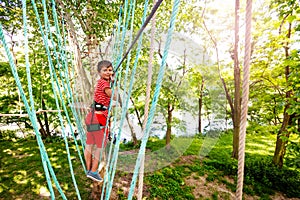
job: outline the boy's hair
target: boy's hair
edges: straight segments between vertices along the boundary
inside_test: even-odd
[[[113,69],[112,63],[111,62],[106,60],[103,60],[99,62],[97,66],[97,71],[100,72],[103,67],[112,67]]]

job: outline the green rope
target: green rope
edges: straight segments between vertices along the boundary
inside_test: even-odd
[[[55,98],[56,106],[58,111],[58,115],[60,120],[61,125],[67,152],[69,165],[73,182],[78,198],[81,199],[73,171],[73,169],[68,146],[68,142],[65,134],[64,125],[62,122],[63,121],[58,100],[55,89],[54,80],[53,80],[55,77],[57,87],[65,114],[67,115],[67,110],[63,100],[61,92],[59,89],[60,88],[58,83],[52,60],[50,54],[50,50],[48,45],[48,41],[47,30],[48,32],[50,27],[46,26],[46,35],[43,29],[37,9],[36,5],[34,0],[32,0],[32,6],[33,4],[35,14],[39,25],[40,31],[41,34],[43,39],[47,54],[49,65],[51,81],[53,93]],[[46,7],[45,0],[43,0],[44,14],[45,23],[47,24],[48,20],[47,21],[48,17],[46,11]]]
[[[51,57],[48,42],[48,37],[49,35],[53,48],[53,52],[56,59],[59,71],[59,75],[64,91],[67,91],[67,100],[70,105],[74,105],[74,101],[70,84],[67,60],[65,60],[66,55],[64,50],[62,47],[62,41],[56,13],[54,0],[52,0],[53,17],[57,34],[58,44],[60,55],[59,57],[56,51],[56,46],[50,30],[50,25],[48,18],[45,0],[42,0],[44,11],[45,33],[42,27],[36,5],[34,0],[32,2],[42,37],[44,42],[49,64],[50,74],[53,93],[55,98],[56,106],[59,111],[58,113],[66,147],[73,182],[77,193],[78,199],[81,199],[74,175],[69,151],[67,138],[65,133],[62,115],[60,109],[59,100],[60,100],[66,117],[69,124],[70,125],[71,121],[68,113]],[[31,81],[28,56],[28,42],[25,38],[25,56],[28,84],[31,106],[32,111],[28,104],[15,67],[9,51],[6,44],[7,54],[9,58],[12,70],[26,108],[34,127],[37,136],[37,140],[40,147],[40,151],[48,185],[53,200],[54,198],[54,194],[49,173],[49,171],[59,192],[60,192],[63,199],[67,199],[63,193],[54,173],[46,151],[39,134],[36,122],[36,117],[34,107],[34,102],[32,96]],[[142,31],[137,35],[141,36],[139,39],[135,60],[131,74],[130,83],[128,89],[126,87],[128,73],[131,54],[130,52],[131,48],[130,47],[126,53],[127,60],[125,78],[123,82],[125,86],[124,90],[123,99],[125,99],[126,95],[125,95],[127,89],[127,94],[126,102],[122,109],[121,119],[115,148],[113,153],[112,153],[111,164],[106,166],[107,170],[110,165],[109,174],[104,178],[107,182],[106,199],[109,199],[112,188],[112,184],[116,170],[117,158],[119,149],[121,132],[121,128],[124,122],[134,82],[134,78],[141,49],[142,43]],[[175,20],[180,0],[175,0],[165,48],[160,70],[158,77],[153,100],[145,131],[137,161],[128,199],[132,199],[133,192],[135,185],[136,176],[140,167],[140,155],[145,152],[145,148],[149,135],[149,131],[153,118],[161,86],[169,48],[171,40],[171,36],[174,28]],[[131,33],[129,43],[131,43],[132,39],[133,22],[135,5],[135,0],[131,1],[130,9],[127,16],[128,1],[126,0],[125,5],[124,18],[122,30],[122,38],[121,43],[116,43],[115,42],[114,51],[119,44],[120,50],[118,55],[122,55],[127,27],[128,27],[130,14],[132,9]],[[71,110],[75,119],[78,127],[83,130],[82,124],[81,124],[76,110],[72,106]],[[148,0],[146,0],[144,6],[144,12],[142,22],[142,28],[145,27],[145,21],[148,4]],[[6,41],[4,39],[1,23],[0,25],[0,36],[2,41]],[[77,148],[78,148],[72,127],[70,126],[72,134]],[[117,59],[119,64],[118,67],[123,64],[120,56]],[[26,27],[26,20],[24,20],[24,33],[26,39]],[[80,152],[78,151],[80,159],[83,163]],[[116,76],[121,79],[121,72],[119,77],[118,75],[118,70]],[[120,30],[120,24],[119,22],[118,34]],[[65,76],[61,75],[64,70]],[[101,199],[103,199],[103,191],[102,193]],[[58,60],[61,56],[62,61]],[[120,85],[120,80],[117,84]],[[147,18],[146,21],[151,19]],[[83,165],[86,172],[84,163]],[[26,9],[25,5],[23,9]],[[109,110],[111,110],[111,104]]]
[[[135,9],[135,0],[131,0],[130,3],[130,5],[126,21],[124,27],[125,25],[125,29],[123,31],[122,40],[121,44],[122,42],[124,45],[125,38],[125,34],[123,33],[126,33],[129,23],[129,22],[131,18],[131,26],[130,30],[129,43],[130,43],[132,39],[133,25]],[[128,61],[125,74],[126,75],[124,79],[123,85],[125,85],[127,78],[128,71],[129,67],[130,55],[128,57]],[[110,163],[110,159],[112,150],[112,146],[110,146],[108,159],[108,163]],[[111,180],[110,176],[112,167],[107,173],[107,176],[106,180],[110,180]],[[117,78],[120,79],[122,74],[117,72]],[[123,51],[123,45],[121,49],[119,55],[122,55]],[[120,88],[120,81],[118,81],[118,88]],[[128,4],[129,3],[125,2],[126,8]],[[108,166],[111,166],[111,164],[108,164]],[[118,58],[121,59],[121,57]],[[124,87],[123,90],[125,90]],[[106,181],[104,182],[107,183]],[[117,100],[118,102],[118,99]]]
[[[106,199],[109,199],[110,193],[112,188],[112,184],[114,177],[116,169],[118,155],[120,142],[121,128],[122,127],[125,120],[127,111],[132,89],[134,81],[134,78],[137,66],[139,56],[141,51],[142,43],[142,33],[141,36],[139,39],[139,41],[136,54],[135,61],[131,74],[131,79],[128,90],[127,95],[126,102],[122,107],[122,111],[119,129],[119,132],[118,132],[115,146],[114,151],[112,158],[112,162],[111,162],[110,166],[112,173],[112,174],[109,180],[108,185],[106,197]],[[144,4],[144,10],[142,20],[142,27],[143,27],[147,16],[148,0],[146,0]],[[124,96],[125,94],[127,92],[124,92]]]
[[[115,70],[114,68],[114,71],[117,71],[120,66],[127,56],[127,55],[131,50],[135,44],[139,39],[139,38],[142,34],[144,30],[159,7],[163,0],[158,0],[157,2],[152,9],[151,13],[149,15],[145,21],[144,22],[142,26],[139,30],[135,38],[126,52],[121,60],[118,64]]]
[[[4,37],[3,32],[2,26],[0,23],[0,36],[7,55],[10,63],[11,69],[21,96],[30,119],[33,125],[34,130],[36,135],[38,145],[39,145],[40,154],[42,155],[42,159],[43,165],[46,175],[47,175],[47,171],[48,169],[50,173],[58,190],[64,200],[66,198],[57,180],[50,161],[49,159],[43,143],[39,132],[35,113],[30,110],[30,107],[27,100],[19,78],[15,64],[13,60],[11,52],[10,52]],[[52,181],[48,179],[50,177],[46,177],[48,181]],[[45,168],[46,166],[44,165],[47,165],[47,169]]]
[[[26,7],[26,1],[24,0],[22,0],[22,6],[23,24],[24,38],[25,38],[24,42],[25,60],[26,66],[26,70],[28,86],[28,90],[30,98],[31,109],[33,116],[35,123],[36,121],[36,115],[33,97],[31,83],[30,69],[29,58],[28,51],[29,53],[28,47],[28,43],[27,26]],[[46,178],[48,187],[52,198],[53,200],[54,194],[53,187],[52,187],[50,175],[47,166],[47,164],[43,155],[41,154],[42,164],[43,165]],[[42,149],[43,148],[39,148],[41,152]]]
[[[56,29],[58,41],[58,47],[60,48],[61,56],[63,62],[62,66],[64,69],[64,74],[66,78],[62,75],[61,70],[60,64],[57,53],[56,52],[55,44],[53,40],[51,32],[50,31],[50,36],[52,43],[54,47],[54,52],[57,62],[59,70],[60,77],[62,81],[63,85],[64,91],[68,91],[69,97],[68,95],[67,100],[69,105],[74,105],[74,102],[72,92],[70,87],[70,83],[68,74],[68,69],[66,61],[64,51],[63,53],[63,48],[61,48],[62,44],[62,41],[60,31],[58,25],[58,21],[55,6],[55,2],[56,1],[52,0],[52,11]],[[67,109],[64,109],[66,113],[67,121],[68,119],[68,124],[71,128],[72,136],[73,136],[77,151],[83,167],[85,172],[86,171],[84,162],[78,146],[76,138],[73,131],[71,123],[70,118],[66,110]],[[77,113],[73,106],[71,109],[72,113],[75,118],[77,126],[78,127],[82,129],[83,129],[80,122],[79,121]],[[48,30],[50,30],[49,23],[50,22],[47,22],[48,26]],[[60,87],[58,85],[58,87],[60,91]]]
[[[112,58],[113,62],[113,66],[115,66],[117,61],[117,59],[113,59],[118,56],[118,52],[121,47],[120,46],[120,42],[118,41],[121,41],[120,38],[121,23],[123,22],[121,22],[122,16],[122,6],[120,6],[119,14],[118,19],[118,23],[117,32],[115,38],[115,42],[114,44]]]
[[[149,136],[149,132],[155,112],[158,99],[165,71],[166,61],[168,54],[172,36],[175,25],[175,22],[180,2],[180,0],[174,0],[173,8],[170,23],[170,27],[168,31],[167,40],[165,45],[164,52],[160,69],[157,80],[154,94],[149,115],[147,121],[147,123],[144,136],[143,137],[142,141],[137,160],[136,161],[135,169],[133,175],[130,189],[128,197],[131,200],[133,197],[134,190],[136,183],[137,176],[140,168],[141,160],[142,156],[145,154],[145,150],[146,146]]]

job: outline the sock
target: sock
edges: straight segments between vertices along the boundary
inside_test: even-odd
[[[95,174],[99,173],[96,171],[94,172],[90,171],[94,174]]]

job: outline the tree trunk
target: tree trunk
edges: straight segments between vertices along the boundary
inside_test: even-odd
[[[47,135],[41,120],[38,114],[37,116],[37,120],[40,126],[39,132],[41,133],[42,137],[47,137]]]
[[[81,56],[81,52],[77,37],[76,35],[75,26],[71,18],[72,18],[67,10],[61,0],[56,0],[56,3],[65,11],[63,15],[61,15],[65,17],[67,26],[69,29],[70,37],[69,35],[70,40],[70,44],[73,46],[74,54],[75,66],[76,74],[74,78],[77,78],[77,80],[73,80],[73,83],[77,85],[76,86],[77,91],[73,91],[73,93],[77,93],[80,99],[85,105],[86,107],[89,103],[91,98],[91,85],[87,77],[86,72],[83,67],[82,64]]]
[[[287,131],[287,127],[290,123],[292,121],[289,114],[285,111],[289,108],[286,106],[284,110],[284,118],[280,129],[277,135],[277,139],[276,143],[275,152],[273,158],[273,163],[278,166],[281,167],[283,166],[283,161],[286,150],[286,146],[288,141],[287,138],[289,138],[290,133]]]
[[[291,89],[286,92],[285,98],[286,102],[284,109],[284,116],[282,124],[280,129],[277,135],[277,138],[275,150],[273,158],[273,163],[278,166],[281,167],[283,166],[283,161],[286,150],[286,145],[287,147],[288,140],[290,133],[287,129],[288,126],[293,124],[292,123],[293,116],[289,115],[287,111],[289,108],[291,104],[290,105],[290,100],[293,95],[292,91]],[[289,86],[289,82],[290,68],[291,67],[287,66],[285,68],[285,73],[286,85]],[[287,41],[284,47],[286,60],[287,59],[289,58],[289,44]],[[291,23],[288,23],[289,26],[286,37],[288,39],[290,39],[291,35]],[[279,34],[281,33],[281,29],[279,29]]]
[[[45,124],[46,132],[48,136],[51,136],[50,132],[49,123],[47,112],[44,112],[43,114],[44,116],[44,120]],[[47,110],[45,106],[45,103],[43,99],[42,100],[42,108],[43,110]]]
[[[128,112],[126,112],[126,117],[128,124],[129,127],[131,131],[131,135],[133,140],[133,144],[136,145],[138,144],[138,139],[137,141],[136,133],[134,129],[130,120],[129,119]]]
[[[167,123],[166,139],[166,144],[167,148],[170,147],[171,135],[172,119],[172,112],[173,110],[171,102],[168,103],[168,108]]]
[[[234,56],[234,83],[235,89],[234,96],[234,100],[233,121],[234,130],[233,135],[233,146],[232,157],[236,159],[238,158],[239,138],[240,127],[241,109],[241,94],[240,87],[241,83],[240,76],[240,70],[238,53],[239,35],[239,0],[236,0],[235,5],[235,35]]]
[[[95,84],[96,86],[96,81],[99,76],[97,70],[97,65],[100,60],[100,54],[98,49],[99,45],[99,44],[98,40],[94,34],[87,36],[86,41],[88,50],[87,55],[88,53],[89,63],[90,65],[88,71],[90,72],[92,79],[90,80],[91,84],[91,87],[89,91],[90,95],[93,95],[94,89]]]
[[[203,95],[204,83],[204,79],[202,79],[202,82],[200,88],[200,93],[198,101],[199,106],[198,119],[198,132],[201,133],[202,127],[202,117],[201,117],[203,102]]]
[[[126,117],[128,124],[129,127],[131,131],[131,135],[133,140],[134,145],[137,145],[138,144],[138,140],[137,139],[136,134],[132,125],[129,119],[129,116],[127,110],[126,113]],[[134,102],[132,98],[130,96],[131,102],[132,102],[135,109],[136,113],[138,117],[138,119],[140,119],[136,108]],[[120,95],[118,95],[119,97],[118,96],[118,101],[120,105],[120,107],[124,106],[122,104],[122,100]],[[140,120],[139,121],[140,123]]]

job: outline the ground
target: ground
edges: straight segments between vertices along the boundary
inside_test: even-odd
[[[192,173],[192,174],[185,179],[185,183],[189,186],[193,186],[193,194],[196,199],[200,199],[213,198],[214,194],[218,196],[217,200],[218,199],[231,200],[235,200],[235,193],[230,190],[225,184],[220,182],[216,180],[212,182],[208,182],[206,179],[206,175],[199,177]],[[126,197],[129,191],[131,180],[132,175],[128,174],[117,173],[115,178],[113,191],[110,199],[118,200],[118,192]],[[277,192],[273,195],[269,197],[273,200],[300,200],[300,198],[288,198],[283,194]],[[181,156],[180,159],[180,165],[192,164],[193,160],[199,158],[196,156]],[[258,196],[251,196],[244,193],[244,200],[258,200],[261,198]],[[143,188],[143,197],[149,197],[148,186],[144,185]],[[234,179],[225,175],[224,179],[229,182],[234,184]],[[137,188],[135,191],[135,195],[137,195]]]

